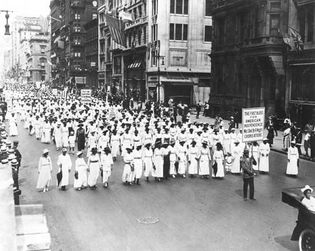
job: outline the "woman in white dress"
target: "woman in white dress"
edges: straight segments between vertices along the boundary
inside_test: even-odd
[[[259,146],[257,142],[258,141],[254,141],[251,147],[251,152],[250,150],[251,158],[252,156],[255,160],[256,162],[257,163],[253,164],[253,169],[256,171],[258,171],[259,157]]]
[[[101,165],[99,156],[97,152],[97,148],[95,147],[91,150],[92,152],[90,156],[89,155],[88,164],[89,170],[88,183],[89,187],[93,190],[96,189],[96,185],[98,177],[99,177],[100,169]]]
[[[194,177],[198,172],[198,161],[200,157],[200,153],[198,148],[196,146],[196,140],[195,142],[192,138],[191,145],[191,146],[188,150],[188,162],[189,160],[188,175],[189,173],[190,177]]]
[[[286,174],[288,175],[292,175],[297,176],[298,174],[299,160],[299,156],[298,149],[297,149],[295,141],[293,141],[292,140],[291,145],[288,149],[288,161],[286,170]]]
[[[179,145],[178,144],[177,149],[178,165],[178,173],[180,176],[181,174],[183,178],[186,178],[187,160],[187,152],[186,141],[181,141]]]
[[[101,168],[103,175],[103,184],[106,189],[108,186],[109,177],[111,176],[111,172],[113,167],[113,158],[111,153],[109,147],[105,147],[103,151],[104,151],[104,154],[101,154]]]
[[[71,172],[72,164],[71,158],[67,152],[67,148],[63,148],[62,151],[62,155],[61,153],[58,157],[57,164],[59,168],[59,172],[61,169],[62,174],[62,178],[60,183],[61,189],[61,190],[65,191],[67,186],[69,185],[69,173]]]
[[[207,142],[203,141],[205,142],[202,142],[202,147],[200,151],[199,171],[199,175],[203,178],[209,178],[210,172],[210,163],[211,157],[209,148],[207,146]]]
[[[49,120],[45,120],[43,124],[42,130],[42,134],[41,141],[43,143],[49,144],[51,140],[51,126],[49,122],[47,121]]]
[[[140,185],[139,184],[141,176],[142,178],[143,168],[142,151],[142,147],[139,142],[137,146],[136,144],[136,150],[134,152],[134,171],[136,184]]]
[[[241,146],[240,145],[238,140],[237,139],[234,143],[234,148],[233,146],[231,150],[232,152],[233,161],[231,169],[231,173],[235,174],[239,174],[241,173],[240,166],[240,159],[242,155],[243,157],[243,151]]]
[[[153,177],[156,179],[154,180],[160,181],[163,177],[163,169],[164,159],[163,150],[161,147],[161,142],[159,141],[154,151],[154,157],[153,155],[154,162],[154,166]]]
[[[51,179],[52,166],[52,162],[50,156],[48,156],[49,151],[46,148],[45,150],[44,148],[43,153],[39,160],[38,167],[38,174],[39,174],[36,188],[41,191],[46,192],[48,191],[48,189]]]
[[[212,177],[215,178],[224,178],[225,173],[224,172],[224,158],[223,147],[221,143],[216,143],[216,149],[214,152],[213,157],[213,161],[212,165],[215,165],[217,169],[212,171]],[[215,172],[216,171],[216,174]]]
[[[120,139],[119,135],[118,135],[116,130],[114,130],[112,135],[111,138],[111,146],[112,150],[111,148],[112,155],[114,160],[116,160],[120,150]]]
[[[18,131],[16,118],[14,113],[12,113],[9,119],[9,135],[12,136],[16,136],[18,135]]]
[[[77,158],[78,157],[75,162],[75,175],[74,184],[74,188],[79,191],[82,189],[87,188],[87,173],[88,167],[83,157],[83,152],[79,151],[77,154]]]
[[[259,155],[260,153],[259,162],[259,171],[265,173],[269,173],[269,159],[270,147],[267,138],[264,138],[263,142],[259,147]]]

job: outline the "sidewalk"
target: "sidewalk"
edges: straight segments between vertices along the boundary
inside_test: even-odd
[[[283,131],[277,131],[277,136],[275,136],[273,146],[272,144],[271,150],[274,151],[287,155],[287,152],[283,149],[282,145],[283,147],[282,141],[283,143]],[[215,120],[214,118],[202,116],[203,115],[200,115],[198,120],[196,117],[196,114],[192,113],[190,119],[192,121],[204,122],[205,123],[214,124]],[[302,146],[301,148],[302,154],[299,159],[303,159],[308,161],[312,161],[305,156],[305,153],[303,145],[303,140],[302,142]],[[223,128],[228,128],[228,125],[229,121],[227,120],[223,120],[224,124]],[[267,136],[267,131],[265,128],[264,135],[265,136]],[[242,129],[242,125],[240,122],[239,127],[239,129]],[[237,128],[236,131],[238,132]],[[304,136],[303,139],[304,141]]]

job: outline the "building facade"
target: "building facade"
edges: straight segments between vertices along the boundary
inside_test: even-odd
[[[299,32],[303,41],[304,47],[303,51],[293,50],[288,50],[287,57],[287,65],[286,70],[287,74],[286,89],[286,105],[288,108],[288,112],[293,120],[300,122],[300,125],[303,126],[307,123],[315,124],[315,24],[315,0],[289,0],[289,24],[288,26]]]
[[[98,19],[96,18],[84,25],[85,31],[86,29],[85,50],[85,60],[87,67],[86,83],[86,87],[94,90],[98,89]]]
[[[88,66],[85,60],[85,44],[86,32],[84,28],[84,25],[93,19],[97,19],[97,1],[89,0],[51,0],[50,4],[51,14],[51,30],[52,36],[51,43],[52,53],[53,73],[54,85],[63,88],[66,86],[72,90],[75,90],[85,88],[87,83],[87,78]]]
[[[168,1],[146,0],[130,0],[120,1],[102,0],[99,6],[99,83],[107,88],[112,94],[121,93],[127,97],[131,97],[137,100],[167,101],[171,99],[191,104],[198,102],[208,100],[210,91],[210,75],[211,67],[209,54],[211,50],[211,36],[212,22],[210,14],[206,12],[206,1],[197,5],[191,0],[172,0]],[[119,17],[121,12],[131,13],[132,21],[125,22],[124,34],[125,38],[125,46],[120,45],[113,41],[104,15],[108,13],[115,13]]]
[[[220,114],[223,116],[236,112],[241,112],[241,108],[248,107],[259,107],[264,106],[266,109],[266,115],[276,115],[284,117],[286,113],[285,62],[283,55],[284,46],[283,41],[283,34],[287,33],[288,27],[288,1],[278,0],[212,0],[210,5],[214,26],[214,38],[211,56],[212,62],[212,71],[214,79],[211,91],[210,104],[213,114]]]

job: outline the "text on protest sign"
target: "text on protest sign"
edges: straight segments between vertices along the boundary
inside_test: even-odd
[[[256,108],[243,108],[242,111],[243,136],[243,142],[246,142],[263,140],[264,134],[264,126],[265,112],[265,108],[263,107],[260,107]]]

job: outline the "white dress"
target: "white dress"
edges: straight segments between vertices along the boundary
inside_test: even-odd
[[[111,175],[111,170],[113,163],[113,158],[111,153],[107,154],[109,155],[103,154],[101,156],[101,166],[103,170],[103,183],[108,182],[108,180]]]
[[[10,117],[9,122],[9,135],[12,136],[17,136],[18,134],[18,130],[17,126],[16,119],[15,117]]]
[[[234,160],[233,161],[232,167],[231,169],[231,173],[238,174],[241,172],[240,167],[240,159],[242,155],[242,148],[240,144],[236,146],[236,144],[232,149],[232,155]]]
[[[172,146],[171,147],[170,145],[168,150],[170,151],[170,173],[168,174],[172,175],[176,175],[176,170],[175,165],[177,158],[176,152],[176,148]]]
[[[117,156],[119,153],[120,142],[120,138],[119,135],[115,134],[117,135],[112,135],[111,138],[111,144],[112,150],[111,148],[112,156],[116,158],[117,158]]]
[[[217,164],[217,172],[215,176],[213,171],[212,173],[212,177],[214,177],[223,178],[224,176],[224,167],[223,163],[224,159],[224,155],[222,150],[218,151],[216,150],[213,155],[213,159]]]
[[[289,147],[288,152],[288,160],[286,172],[287,175],[298,175],[298,166],[297,164],[299,157],[298,149],[295,147]]]
[[[177,150],[178,162],[179,160],[178,169],[178,174],[183,175],[186,173],[187,165],[187,150],[185,145],[178,145]]]
[[[199,175],[210,175],[210,153],[208,149],[209,148],[201,148],[200,153],[199,171]]]
[[[265,143],[262,143],[259,148],[260,157],[259,160],[259,171],[265,172],[269,172],[269,158],[270,148],[268,143],[264,144]]]
[[[75,162],[75,171],[78,172],[78,176],[77,180],[75,177],[74,182],[74,188],[79,188],[88,186],[87,185],[87,171],[88,167],[84,159],[82,158],[77,158]]]
[[[72,162],[70,157],[69,154],[65,154],[67,155],[60,154],[58,157],[57,164],[59,166],[61,165],[62,176],[62,180],[61,181],[60,186],[67,186],[69,183],[69,170],[71,170],[72,166]]]
[[[135,177],[136,179],[140,179],[142,175],[143,165],[142,155],[142,151],[140,150],[135,150],[134,153],[134,159]]]
[[[89,170],[90,168],[88,179],[88,185],[91,187],[96,185],[97,181],[100,171],[100,160],[98,155],[90,155],[88,162]]]
[[[188,169],[188,173],[191,175],[194,175],[198,173],[198,160],[197,160],[200,156],[200,155],[199,151],[197,147],[190,147],[188,151],[188,160],[190,161]]]
[[[151,176],[153,169],[153,163],[152,161],[153,153],[152,149],[148,148],[150,149],[145,148],[143,152],[144,171],[144,175],[145,177],[149,177],[150,174]]]
[[[46,157],[40,157],[38,165],[38,170],[39,174],[36,188],[39,189],[43,189],[47,186],[49,186],[51,180],[52,162],[50,157],[48,155],[46,159]]]
[[[164,177],[163,176],[163,168],[164,160],[163,149],[159,149],[157,147],[154,151],[154,163],[155,169],[153,171],[153,177],[160,178]]]

